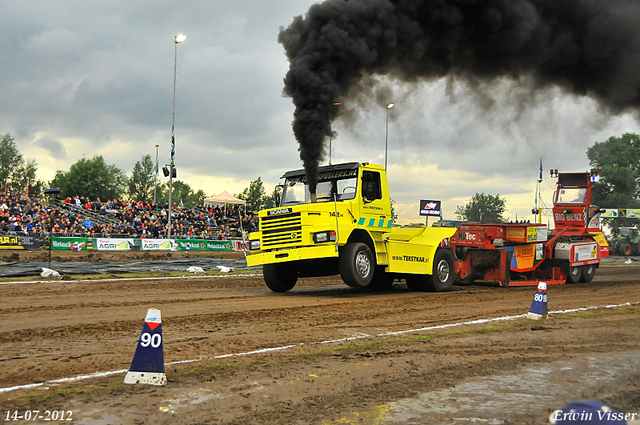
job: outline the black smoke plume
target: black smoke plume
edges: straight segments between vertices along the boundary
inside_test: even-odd
[[[324,159],[324,138],[332,136],[331,124],[341,111],[332,104],[348,97],[362,79],[371,75],[387,75],[401,81],[433,80],[446,77],[461,81],[490,83],[497,78],[524,78],[536,89],[557,86],[572,94],[590,96],[598,101],[603,110],[614,113],[637,108],[640,103],[640,4],[639,0],[329,0],[311,6],[305,17],[297,16],[288,28],[281,28],[278,40],[285,48],[291,66],[285,78],[284,94],[292,98],[295,107],[293,129],[311,188],[315,192],[318,164]]]

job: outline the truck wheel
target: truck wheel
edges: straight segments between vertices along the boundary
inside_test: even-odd
[[[580,279],[580,282],[588,283],[591,282],[596,272],[596,266],[592,264],[587,264],[589,265],[582,266],[582,275]]]
[[[438,249],[436,253],[434,260],[433,274],[431,276],[430,283],[428,286],[430,291],[437,292],[447,292],[452,290],[453,283],[455,279],[455,259],[452,252],[447,249]]]
[[[634,255],[640,255],[640,242],[632,244],[632,251]]]
[[[433,271],[432,275],[407,275],[406,279],[407,287],[412,291],[446,292],[451,291],[455,277],[455,261],[453,253],[447,249],[440,249],[436,251],[433,263]]]
[[[274,292],[284,292],[288,291],[294,287],[298,278],[296,270],[289,265],[281,264],[267,264],[263,266],[263,276],[267,286]]]
[[[578,267],[568,267],[565,271],[566,276],[567,274],[567,278],[566,282],[569,283],[575,283],[579,282],[581,278],[583,273],[582,272],[583,270],[581,266],[576,266]]]
[[[630,244],[626,243],[624,243],[619,246],[618,250],[621,255],[627,256],[631,255],[631,248]]]
[[[372,252],[366,244],[362,243],[350,243],[345,246],[340,254],[339,263],[339,271],[343,280],[348,286],[355,287],[364,287],[370,284],[374,274],[374,262]]]
[[[383,291],[391,289],[393,285],[395,278],[393,274],[387,273],[384,270],[384,266],[379,266],[375,268],[375,272],[370,284],[366,287],[374,290]]]

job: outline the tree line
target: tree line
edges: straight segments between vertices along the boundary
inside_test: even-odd
[[[0,137],[0,184],[5,184],[9,193],[25,193],[28,185],[30,196],[41,196],[47,187],[58,187],[63,197],[83,196],[93,200],[98,198],[102,200],[125,199],[147,203],[152,202],[154,197],[156,168],[150,155],[144,155],[134,166],[130,176],[114,165],[107,164],[101,154],[89,159],[83,158],[72,164],[67,171],[58,170],[52,181],[47,183],[37,178],[37,162],[32,159],[25,159],[17,148],[14,140],[8,132]],[[586,153],[591,167],[598,168],[600,180],[593,188],[592,203],[602,208],[640,208],[640,134],[626,133],[619,137],[613,136],[588,148]],[[465,205],[458,206],[455,213],[458,219],[467,221],[491,223],[505,222],[506,198],[478,191]],[[259,177],[235,197],[246,200],[248,207],[254,211],[275,206],[275,191],[268,195]],[[201,206],[206,195],[202,190],[194,190],[185,182],[176,179],[173,183],[172,201],[177,204],[182,202],[185,207]],[[168,203],[169,183],[165,182],[157,185],[156,204]],[[623,217],[607,221],[613,227],[634,225],[638,222]]]

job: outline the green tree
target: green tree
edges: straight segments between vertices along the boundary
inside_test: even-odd
[[[22,167],[24,163],[23,157],[17,148],[14,140],[9,133],[2,135],[0,142],[0,181],[3,185],[16,177],[15,175],[16,171]],[[11,189],[14,189],[10,186]]]
[[[247,205],[252,211],[256,212],[266,208],[270,208],[275,206],[275,192],[268,196],[267,196],[261,177],[259,177],[255,180],[250,182],[250,185],[239,194],[233,195],[238,198],[245,200]]]
[[[594,185],[592,191],[592,203],[602,208],[638,208],[640,204],[640,135],[632,133],[626,133],[619,137],[613,136],[603,142],[597,142],[586,151],[591,167],[599,168],[599,182]],[[620,218],[619,219],[606,219],[605,223],[613,227],[634,225],[638,221]]]
[[[27,184],[29,187],[29,196],[40,196],[44,190],[45,182],[36,178],[37,166],[36,161],[31,159],[25,160],[17,148],[14,140],[9,133],[2,135],[0,142],[0,182],[3,186],[6,181],[8,193],[13,193],[26,194]]]
[[[58,170],[54,178],[50,183],[50,187],[58,187],[61,191],[60,197],[77,196],[85,196],[92,200],[99,198],[104,201],[112,199],[117,199],[121,198],[127,185],[127,178],[123,171],[113,165],[106,164],[102,156],[95,156],[91,159],[83,158],[71,165],[70,169],[66,172]]]
[[[498,195],[494,195],[481,193],[476,193],[466,205],[462,206],[458,206],[455,213],[458,219],[472,222],[487,223],[501,223],[505,221],[503,215],[506,209],[506,199],[502,198]]]
[[[45,182],[36,178],[37,164],[35,160],[29,159],[24,161],[19,168],[15,170],[10,187],[13,192],[26,193],[27,185],[29,186],[29,196],[42,196],[45,186]]]
[[[188,183],[186,183],[179,180],[173,180],[172,200],[172,204],[178,207],[182,201],[184,208],[191,208],[202,205],[206,195],[201,189],[194,193],[192,189]],[[168,203],[169,193],[169,182],[158,186],[157,201],[158,204],[164,204]]]
[[[128,193],[131,201],[141,201],[145,203],[153,201],[153,193],[155,186],[155,166],[151,159],[151,155],[143,155],[140,161],[136,161],[130,177],[128,180]]]

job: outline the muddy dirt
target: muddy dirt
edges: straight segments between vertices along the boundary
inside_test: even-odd
[[[475,320],[527,314],[536,289],[532,287],[500,288],[494,285],[455,286],[453,293],[410,293],[403,282],[397,282],[391,291],[375,293],[351,289],[335,278],[302,279],[292,291],[280,295],[267,290],[260,276],[193,277],[162,279],[0,284],[0,388],[45,382],[40,387],[0,392],[0,413],[51,410],[70,412],[74,422],[87,424],[194,423],[236,424],[437,423],[545,424],[550,413],[572,399],[599,398],[620,411],[640,414],[640,359],[640,266],[602,266],[591,283],[550,286],[548,291],[550,311],[629,303],[633,304],[572,314],[553,314],[541,322],[519,319],[437,328]],[[124,386],[122,372],[105,378],[59,383],[47,381],[93,373],[128,369],[148,307],[162,310],[164,354],[169,382],[166,387]],[[257,350],[282,349],[248,354]]]

